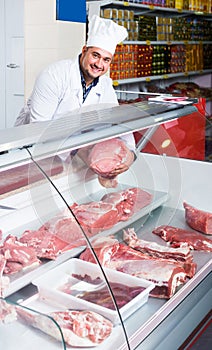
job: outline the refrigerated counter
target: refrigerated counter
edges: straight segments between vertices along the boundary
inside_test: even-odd
[[[63,214],[71,204],[98,201],[106,194],[133,187],[139,187],[151,193],[153,201],[129,219],[99,233],[86,238],[81,245],[75,246],[73,242],[70,248],[52,260],[46,259],[40,264],[36,264],[10,275],[10,282],[1,293],[7,302],[32,309],[35,314],[42,313],[43,323],[46,319],[45,313],[52,311],[52,307],[48,306],[38,298],[38,290],[33,283],[36,279],[72,259],[78,258],[85,248],[92,248],[92,242],[96,237],[113,236],[121,240],[123,229],[134,228],[139,238],[165,245],[160,238],[152,233],[154,227],[165,224],[187,229],[183,204],[184,200],[205,211],[212,212],[211,195],[211,179],[212,171],[210,163],[160,155],[147,154],[140,151],[161,123],[172,121],[190,114],[196,110],[192,103],[185,106],[172,104],[142,102],[142,103],[105,108],[91,112],[68,115],[59,120],[14,128],[0,131],[1,140],[0,153],[1,200],[0,205],[2,240],[9,235],[18,237],[25,231],[35,231],[54,217]],[[100,349],[157,349],[168,348],[177,349],[211,309],[211,252],[193,251],[194,260],[197,264],[196,274],[179,287],[169,300],[156,298],[149,296],[145,303],[137,304],[133,313],[113,328],[111,335],[95,348]],[[118,176],[118,188],[103,188],[94,173],[88,169],[78,156],[75,150],[144,129],[148,129],[137,146],[135,161],[128,171]],[[0,324],[0,338],[3,346],[9,350],[14,348],[18,340],[22,349],[42,346],[48,349],[67,348],[61,334],[61,342],[56,342],[41,332],[14,321],[15,323]],[[51,320],[55,331],[58,326]]]

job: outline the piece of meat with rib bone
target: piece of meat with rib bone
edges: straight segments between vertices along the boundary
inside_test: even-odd
[[[144,254],[151,257],[161,259],[166,259],[170,261],[175,261],[184,268],[188,277],[193,277],[196,271],[197,264],[193,262],[193,256],[188,246],[184,247],[173,248],[169,246],[165,246],[158,244],[155,242],[148,241],[138,238],[136,233],[133,228],[126,229],[128,230],[123,230],[123,241],[128,244],[132,248],[139,251]]]
[[[98,238],[92,242],[93,247],[100,263],[104,267],[110,268],[116,270],[132,275],[143,278],[155,283],[155,288],[150,293],[151,296],[159,298],[170,298],[175,292],[177,287],[186,282],[186,272],[182,265],[175,261],[167,260],[169,259],[156,258],[146,255],[121,243],[119,243],[117,239],[109,237],[105,237],[103,238]],[[91,251],[88,248],[80,254],[80,259],[95,263],[95,260]]]
[[[183,205],[185,209],[185,218],[188,225],[195,230],[196,230],[209,235],[212,235],[212,213],[201,210],[194,207],[190,205],[184,201]]]
[[[183,247],[188,245],[190,249],[195,249],[193,250],[201,251],[212,252],[212,240],[208,238],[204,235],[200,233],[193,231],[180,228],[167,225],[161,225],[153,230],[152,232],[160,237],[165,241],[170,243],[172,247]]]

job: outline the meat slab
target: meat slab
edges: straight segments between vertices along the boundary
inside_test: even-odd
[[[191,249],[192,249],[200,251],[212,252],[212,240],[208,238],[201,234],[194,231],[182,229],[177,227],[163,225],[154,229],[153,232],[155,234],[162,238],[164,240],[168,242],[174,247],[184,247],[187,245]]]
[[[212,235],[212,213],[200,210],[196,208],[185,202],[184,201],[183,205],[185,209],[185,218],[188,225],[195,230],[196,230],[209,235]]]
[[[66,344],[72,347],[92,347],[102,343],[106,339],[110,336],[113,328],[113,324],[108,320],[99,314],[95,312],[89,311],[66,310],[64,311],[55,311],[47,315],[53,318],[60,327]],[[30,310],[25,310],[17,307],[16,310],[20,320],[21,320],[29,326],[39,329],[43,332],[58,340],[58,341],[62,341],[61,333],[59,329],[53,321],[48,317],[44,315],[40,314],[30,313]]]
[[[112,192],[103,196],[101,200],[106,203],[110,203],[114,204],[118,211],[118,215],[119,221],[125,221],[129,219],[132,215],[151,203],[152,202],[152,198],[153,196],[149,192],[137,187],[133,187],[122,191]]]
[[[89,154],[88,159],[89,166],[94,172],[102,177],[111,178],[111,172],[117,168],[120,164],[125,162],[132,158],[132,153],[121,139],[116,138],[109,140],[103,141],[94,145],[91,150]]]
[[[97,239],[92,242],[95,252],[102,266],[130,274],[131,275],[143,278],[155,283],[155,288],[150,293],[151,296],[159,298],[164,298],[169,299],[176,291],[177,287],[186,281],[187,274],[183,266],[177,262],[166,259],[161,259],[148,256],[119,242],[115,238],[105,237]],[[79,257],[83,260],[95,263],[95,260],[91,251],[87,248]]]
[[[155,243],[157,242],[152,242],[141,239],[138,238],[133,228],[126,229],[128,230],[123,230],[123,240],[132,248],[148,256],[153,257],[159,259],[166,259],[175,261],[184,268],[188,277],[193,277],[196,272],[197,265],[193,261],[193,256],[188,246],[186,247],[180,247],[174,248],[169,246],[165,246]]]
[[[93,202],[82,204],[72,204],[71,208],[80,224],[82,226],[86,233],[91,234],[97,233],[110,228],[114,226],[118,221],[118,210],[113,204],[109,203],[105,203],[102,201],[97,202]]]

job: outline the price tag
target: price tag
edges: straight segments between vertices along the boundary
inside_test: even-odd
[[[202,74],[203,72],[203,70],[201,70],[200,69],[199,74]]]
[[[149,8],[149,9],[153,10],[154,9],[154,5],[150,5]]]
[[[178,12],[182,12],[182,9],[178,9],[177,8]]]
[[[117,81],[113,81],[113,86],[118,86],[119,84],[119,82]]]
[[[184,44],[187,45],[188,43],[188,41],[184,41]]]
[[[147,40],[146,39],[146,44],[149,45],[151,45],[151,41]]]
[[[152,80],[148,77],[144,80],[146,80],[146,82],[150,82]]]
[[[124,1],[123,5],[125,6],[129,6],[129,2],[125,1]]]
[[[167,45],[172,45],[172,42],[171,41],[167,41]]]
[[[184,72],[184,75],[187,76],[188,76],[188,72]]]
[[[168,79],[169,78],[168,75],[163,75],[163,79]]]

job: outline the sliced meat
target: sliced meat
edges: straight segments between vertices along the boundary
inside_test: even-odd
[[[169,246],[163,246],[158,244],[154,242],[146,241],[138,238],[133,228],[123,231],[123,240],[132,248],[148,256],[159,259],[167,259],[170,261],[172,260],[176,262],[185,269],[187,276],[191,278],[195,275],[197,265],[193,261],[193,256],[190,251],[189,247],[185,247],[173,248]]]
[[[212,213],[201,210],[198,209],[192,206],[185,202],[184,201],[183,205],[185,209],[185,218],[188,225],[195,230],[196,230],[209,235],[212,235]]]
[[[74,204],[70,207],[76,216],[79,222],[83,228],[90,236],[94,234],[110,228],[114,226],[118,221],[118,211],[114,205],[109,203],[105,203],[100,201],[98,202],[91,202],[84,204]]]
[[[182,229],[177,227],[163,225],[159,227],[158,227],[153,230],[153,233],[157,235],[163,239],[164,240],[168,242],[174,247],[183,247],[187,245],[191,248],[189,249],[194,249],[199,251],[203,251],[212,252],[212,240],[211,240],[203,235],[194,231]]]
[[[92,347],[102,343],[105,339],[109,337],[112,331],[113,327],[112,323],[108,320],[99,314],[95,312],[89,311],[83,311],[67,310],[65,311],[61,311],[53,312],[48,315],[55,320],[60,327],[65,341],[67,345],[75,347]],[[20,319],[21,320],[28,325],[34,327],[51,336],[55,339],[62,341],[61,333],[59,329],[56,325],[50,318],[46,316],[33,313],[29,310],[21,309],[17,307],[17,313]]]
[[[129,219],[132,215],[140,210],[144,207],[148,205],[152,202],[152,194],[146,191],[136,187],[132,187],[134,188],[129,188],[125,190],[117,192],[114,192],[104,195],[101,200],[106,203],[110,203],[114,204],[118,211],[119,222],[120,221],[125,221]]]

